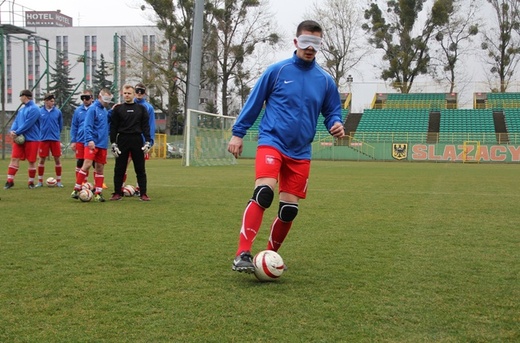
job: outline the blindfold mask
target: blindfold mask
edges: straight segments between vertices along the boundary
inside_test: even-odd
[[[297,44],[298,48],[302,49],[306,49],[310,47],[312,47],[315,51],[319,51],[321,47],[322,39],[323,38],[312,35],[301,35],[295,39],[297,39]]]
[[[102,101],[106,103],[110,103],[113,97],[112,95],[102,95],[101,97]]]

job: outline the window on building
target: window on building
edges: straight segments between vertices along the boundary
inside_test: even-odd
[[[62,43],[61,36],[56,36],[56,50],[58,51],[62,51]]]

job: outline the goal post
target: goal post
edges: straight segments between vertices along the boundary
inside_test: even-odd
[[[184,144],[185,150],[183,157],[183,166],[205,166],[228,165],[236,164],[236,160],[233,155],[227,151],[227,146],[232,134],[231,130],[236,118],[235,117],[227,116],[190,109],[188,109],[185,124]]]

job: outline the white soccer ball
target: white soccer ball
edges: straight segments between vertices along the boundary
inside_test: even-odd
[[[94,186],[93,184],[89,182],[85,182],[82,186],[82,189],[87,189],[93,191],[95,187]]]
[[[93,193],[91,190],[87,189],[82,189],[79,193],[79,199],[83,202],[87,202],[91,201],[93,197]]]
[[[46,185],[49,187],[55,187],[57,183],[57,180],[55,178],[51,177],[50,177],[46,179]]]
[[[131,185],[125,185],[123,188],[123,195],[127,197],[131,197],[135,195],[135,187]]]
[[[253,262],[255,269],[254,273],[258,280],[263,281],[273,281],[279,278],[283,274],[284,270],[284,263],[282,258],[277,252],[269,250],[265,250],[256,254],[253,259]]]
[[[14,142],[19,145],[24,144],[25,142],[25,138],[23,134],[19,134],[21,135],[17,135],[15,139],[14,137]]]

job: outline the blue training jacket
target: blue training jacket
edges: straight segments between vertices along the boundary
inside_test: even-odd
[[[84,123],[84,129],[85,139],[84,144],[87,145],[90,141],[94,141],[96,148],[100,148],[107,149],[108,147],[109,128],[108,119],[108,113],[99,100],[96,100],[88,109],[86,115]]]
[[[294,53],[292,58],[274,64],[268,67],[256,83],[233,127],[232,131],[233,135],[242,138],[258,117],[265,103],[265,111],[260,123],[258,145],[274,147],[289,157],[296,159],[311,159],[311,144],[314,138],[319,115],[323,114],[325,127],[330,130],[335,122],[342,122],[340,97],[339,92],[332,77],[319,66],[315,61],[307,62],[301,59]]]
[[[81,143],[85,144],[84,126],[84,122],[88,108],[84,105],[79,105],[74,112],[72,119],[71,127],[70,132],[71,139],[71,143]]]
[[[40,109],[40,141],[60,141],[61,132],[63,128],[63,118],[61,110],[54,106],[49,111],[44,105]]]
[[[154,139],[156,127],[155,120],[155,112],[153,106],[145,99],[140,99],[134,98],[134,102],[135,102],[142,105],[146,108],[149,115],[150,136],[151,137],[150,142],[150,143],[153,147],[154,144]],[[145,139],[143,135],[143,142],[145,142]]]
[[[35,104],[33,100],[30,100],[19,110],[15,119],[11,127],[11,131],[15,131],[17,135],[23,134],[26,141],[40,141],[40,125],[39,121],[40,117],[40,111],[39,107]]]

